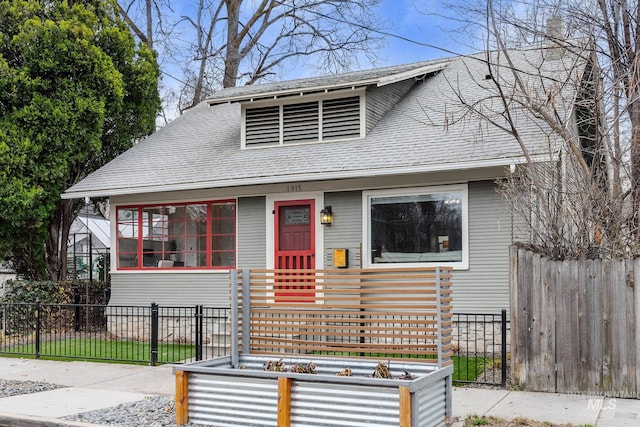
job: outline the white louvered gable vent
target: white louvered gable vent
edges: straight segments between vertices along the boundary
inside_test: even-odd
[[[291,143],[319,141],[319,102],[311,102],[296,104],[288,104],[283,106],[283,144]]]
[[[360,96],[326,100],[323,101],[323,113],[322,118],[323,124],[322,131],[322,140],[332,140],[346,138],[355,138],[360,136]]]
[[[280,143],[280,106],[273,106],[247,109],[245,118],[246,122],[245,141],[246,146],[253,146],[276,145]]]
[[[261,106],[246,105],[245,109],[244,136],[244,146],[248,148],[257,147],[350,139],[362,137],[362,95],[358,95],[338,98],[339,97],[322,97],[316,100],[296,103],[289,100],[284,100],[277,105]]]

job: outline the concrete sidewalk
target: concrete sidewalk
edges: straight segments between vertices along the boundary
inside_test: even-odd
[[[42,360],[7,358],[0,358],[0,379],[44,382],[67,386],[59,389],[30,394],[0,398],[0,426],[44,427],[65,426],[96,426],[92,424],[65,421],[57,418],[84,412],[107,408],[141,400],[148,396],[157,394],[174,395],[175,383],[171,365],[164,365],[156,367],[92,362],[61,362]]]
[[[41,360],[0,358],[0,379],[47,382],[67,386],[66,388],[24,395],[0,398],[0,426],[31,427],[96,426],[92,424],[65,421],[58,418],[78,413],[112,407],[122,403],[134,402],[155,394],[174,395],[175,383],[171,365],[153,367],[91,362],[58,362]],[[598,427],[634,427],[640,425],[640,400],[603,398],[597,396],[539,393],[471,388],[453,388],[453,407],[454,419],[462,420],[469,415],[486,415],[509,419],[523,417],[538,421],[546,421],[556,424],[590,425]],[[459,421],[453,424],[460,427],[463,423]]]
[[[601,427],[635,427],[640,426],[640,400],[630,399],[615,399],[598,396],[527,392],[506,390],[490,390],[475,388],[454,388],[453,397],[453,408],[454,418],[462,420],[470,415],[478,415],[493,416],[509,420],[522,417],[537,421],[545,421],[555,424],[572,424],[576,426],[582,426],[587,425]],[[461,426],[463,422],[458,422],[454,426]]]

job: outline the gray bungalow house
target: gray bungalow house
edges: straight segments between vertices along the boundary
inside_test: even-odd
[[[66,191],[63,198],[109,196],[111,205],[112,304],[228,305],[230,268],[367,268],[444,265],[454,267],[455,311],[493,312],[509,306],[509,245],[515,238],[509,209],[496,191],[495,180],[525,161],[522,150],[510,134],[467,112],[466,103],[497,103],[484,53],[343,74],[223,89]],[[557,154],[550,131],[523,111],[514,111],[533,159],[546,162]],[[538,70],[540,64],[562,63],[562,56],[540,47],[511,52],[518,68]]]

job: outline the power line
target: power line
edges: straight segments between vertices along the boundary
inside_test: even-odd
[[[307,10],[308,12],[325,19],[346,25],[351,27],[355,27],[386,37],[400,40],[411,44],[436,50],[453,56],[469,58],[483,62],[492,65],[487,62],[487,58],[480,57],[476,54],[462,54],[451,49],[440,46],[434,44],[416,40],[412,38],[391,32],[379,29],[357,22],[352,22],[342,18],[330,15],[314,10]],[[190,88],[194,88],[193,84],[175,76],[164,70],[160,70],[162,74]],[[283,1],[277,1],[276,4],[287,7],[287,3]],[[513,69],[517,72],[523,72],[529,74],[527,71],[519,69]]]

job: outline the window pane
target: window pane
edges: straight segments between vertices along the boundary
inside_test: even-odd
[[[187,250],[185,255],[186,257],[185,266],[193,268],[198,267],[203,268],[207,266],[207,260],[206,251],[191,251]]]
[[[169,230],[169,234],[176,235],[184,234],[185,210],[185,206],[169,206],[165,208],[167,215],[168,224]]]
[[[187,220],[192,221],[205,221],[207,217],[207,205],[203,204],[192,204],[192,205],[186,205]]]
[[[371,263],[411,263],[434,262],[462,262],[462,194],[458,192],[447,193],[371,198]]]
[[[235,206],[235,202],[226,202],[222,203],[213,203],[211,206],[211,266],[215,268],[218,267],[235,267],[236,218]]]
[[[221,235],[217,236],[212,236],[212,246],[213,250],[235,250],[235,235]]]
[[[187,248],[185,252],[185,267],[207,267],[207,238],[206,234],[201,236],[187,236],[186,241]]]
[[[228,251],[230,252],[212,252],[212,267],[235,267],[235,252]]]
[[[222,218],[218,219],[214,218],[212,220],[212,231],[211,229],[212,234],[235,234],[235,218]]]
[[[155,207],[144,207],[142,210],[142,228],[141,232],[143,240],[142,243],[142,267],[155,268],[164,265],[158,261],[164,260],[165,242],[168,242],[168,225],[169,227],[168,217],[171,207],[153,206]]]
[[[117,208],[117,250],[118,268],[188,268],[231,267],[235,266],[235,241],[236,231],[235,202],[215,202],[211,203],[188,203],[158,206],[142,206],[130,208]],[[214,252],[216,261],[211,265]]]
[[[123,238],[137,238],[138,234],[138,212],[137,208],[126,208],[117,210],[118,232],[118,237]]]
[[[117,211],[117,238],[118,268],[132,268],[137,267],[138,235],[138,208],[119,208]]]
[[[224,218],[235,219],[235,202],[225,202],[223,203],[215,203],[211,205],[212,211],[212,218]]]

